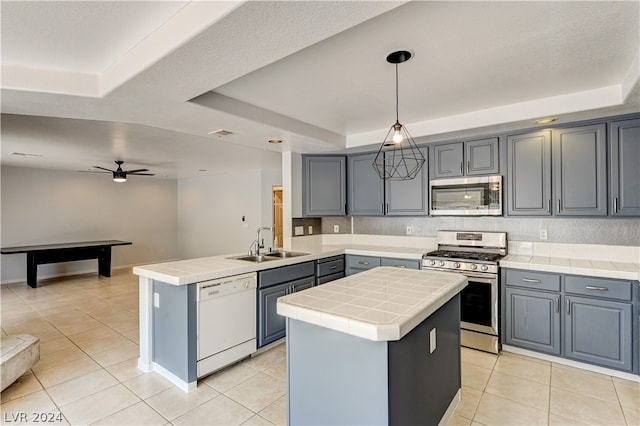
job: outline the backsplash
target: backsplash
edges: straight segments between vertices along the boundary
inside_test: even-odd
[[[411,225],[413,229],[412,236],[421,237],[435,237],[438,230],[496,231],[507,232],[509,241],[540,241],[540,230],[547,230],[547,243],[594,244],[629,246],[640,246],[640,218],[604,218],[600,219],[582,218],[557,218],[465,217],[408,217],[404,218],[392,217],[353,217],[353,234],[385,235],[406,236],[406,225]],[[322,234],[333,234],[333,224],[339,224],[341,234],[344,228],[350,228],[351,217],[323,217],[322,222]]]

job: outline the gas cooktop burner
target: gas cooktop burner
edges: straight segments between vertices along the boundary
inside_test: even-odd
[[[495,262],[504,256],[496,253],[468,252],[464,251],[441,250],[437,250],[425,254],[422,258],[446,258],[453,259],[470,260],[490,262]]]

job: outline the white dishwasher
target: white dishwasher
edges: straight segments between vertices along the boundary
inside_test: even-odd
[[[224,367],[249,355],[256,351],[256,301],[257,273],[246,274],[233,276],[209,281],[199,282],[197,288],[197,376],[200,378]]]

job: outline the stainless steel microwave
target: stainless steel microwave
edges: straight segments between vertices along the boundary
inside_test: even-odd
[[[429,185],[430,193],[430,215],[435,216],[443,215],[458,216],[502,216],[502,176],[488,176],[432,180]]]

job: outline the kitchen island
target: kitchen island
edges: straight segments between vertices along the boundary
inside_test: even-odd
[[[453,273],[407,270],[389,267],[380,267],[278,299],[277,312],[287,318],[288,424],[436,424],[447,421],[460,399],[461,380],[460,361],[460,309],[459,292],[468,284],[465,276]]]

